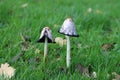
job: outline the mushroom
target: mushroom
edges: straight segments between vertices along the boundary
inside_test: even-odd
[[[64,22],[61,28],[58,32],[62,34],[66,35],[67,43],[67,48],[66,61],[67,68],[71,67],[70,66],[70,58],[71,60],[70,55],[70,37],[78,37],[80,36],[76,33],[76,29],[73,21],[71,18],[67,18]]]
[[[45,59],[48,51],[48,43],[53,43],[52,34],[52,33],[49,27],[44,27],[41,33],[39,40],[36,42],[40,43],[44,43],[44,61],[45,63]]]

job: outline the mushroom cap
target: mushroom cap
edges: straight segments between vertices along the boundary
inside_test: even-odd
[[[42,31],[41,30],[41,34],[39,40],[36,42],[45,42],[45,37],[47,37],[48,41],[48,43],[53,43],[52,34],[52,33],[49,27],[44,27]]]
[[[72,19],[70,18],[68,18],[63,22],[62,27],[58,32],[65,35],[75,37],[79,37],[79,36],[76,32],[75,24],[74,23]]]

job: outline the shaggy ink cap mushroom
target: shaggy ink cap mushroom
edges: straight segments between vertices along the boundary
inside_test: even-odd
[[[52,34],[52,33],[49,27],[44,27],[42,31],[41,30],[41,34],[39,40],[37,42],[39,43],[40,42],[44,43],[45,41],[45,37],[47,37],[48,43],[53,43]]]
[[[75,25],[72,19],[71,18],[67,18],[63,23],[61,28],[58,32],[65,35],[73,37],[79,37],[79,36],[76,31]]]
[[[71,47],[70,44],[70,37],[78,37],[79,36],[76,32],[75,24],[74,23],[72,19],[71,18],[67,18],[63,23],[61,29],[60,28],[59,33],[66,35],[67,45],[67,49],[66,58],[66,62],[67,68],[70,68],[70,61],[71,63],[70,59],[71,61],[70,52]]]
[[[44,43],[44,56],[43,61],[45,62],[46,61],[46,57],[48,53],[48,43],[53,43],[52,34],[52,33],[49,27],[44,27],[42,31],[41,30],[41,34],[39,40],[36,42],[40,42]]]

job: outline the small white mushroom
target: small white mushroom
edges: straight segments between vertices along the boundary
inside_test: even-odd
[[[71,18],[67,18],[64,22],[61,29],[60,28],[59,33],[66,35],[67,43],[67,51],[66,60],[67,68],[71,67],[70,66],[70,58],[71,60],[70,55],[70,41],[69,37],[71,36],[72,37],[76,37],[80,36],[76,33],[76,29],[73,21]]]
[[[39,40],[36,42],[44,43],[44,62],[46,57],[48,50],[48,43],[53,43],[52,34],[52,33],[49,27],[44,27],[41,33]]]

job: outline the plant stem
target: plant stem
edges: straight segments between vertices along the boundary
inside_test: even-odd
[[[47,37],[45,37],[44,50],[44,62],[45,62],[48,49],[48,42]]]
[[[70,58],[71,60],[70,55],[70,41],[69,36],[66,36],[67,42],[67,49],[66,60],[67,68],[71,67],[70,66]]]

